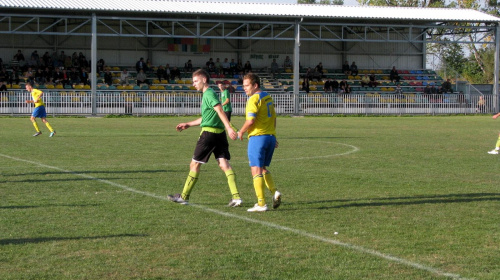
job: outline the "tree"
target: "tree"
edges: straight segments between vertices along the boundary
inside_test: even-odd
[[[300,4],[318,4],[335,5],[343,5],[344,3],[344,1],[342,0],[317,0],[319,1],[313,0],[298,0],[297,3]]]

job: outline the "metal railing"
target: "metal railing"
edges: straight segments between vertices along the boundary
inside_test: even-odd
[[[463,114],[494,113],[496,98],[492,95],[462,94],[445,94],[427,95],[418,93],[392,94],[383,93],[349,94],[301,93],[297,95],[290,93],[280,92],[282,93],[271,93],[275,101],[275,107],[278,114],[301,115],[330,114],[367,114],[386,115],[427,114],[435,115],[442,114]],[[178,115],[195,115],[201,112],[200,106],[202,94],[195,92],[139,91],[98,91],[96,95],[95,108],[93,112],[91,91],[75,91],[67,92],[45,90],[43,97],[49,115],[95,115],[118,114],[145,115],[161,114]],[[33,105],[24,102],[32,97],[25,91],[9,91],[0,93],[0,114],[7,115],[31,114]],[[233,115],[244,115],[247,96],[242,92],[232,94]],[[484,105],[477,105],[481,95],[484,101]]]

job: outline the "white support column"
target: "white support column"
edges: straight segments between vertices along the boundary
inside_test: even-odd
[[[303,19],[301,17],[300,22],[296,20],[295,27],[295,42],[294,47],[293,70],[293,90],[295,103],[295,107],[294,114],[297,115],[299,114],[299,91],[300,87],[299,83],[300,75],[300,25]]]
[[[91,93],[92,111],[92,115],[96,115],[97,113],[96,102],[97,72],[97,22],[96,15],[94,12],[92,15],[92,28],[91,51]]]
[[[494,103],[493,108],[496,114],[496,112],[500,112],[499,105],[499,69],[500,41],[500,30],[499,25],[500,23],[497,23],[495,31],[495,50],[494,69],[493,92],[493,101]]]

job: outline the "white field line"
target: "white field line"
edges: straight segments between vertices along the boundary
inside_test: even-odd
[[[289,232],[323,242],[340,246],[356,251],[381,258],[396,263],[401,264],[421,270],[430,272],[436,275],[456,279],[461,279],[468,280],[459,275],[450,273],[431,267],[397,257],[385,254],[374,250],[328,238],[316,235],[305,231],[251,218],[209,208],[201,205],[189,204],[190,206],[195,207],[207,212],[211,212],[219,215],[233,218],[253,223],[280,230]],[[3,154],[0,154],[2,157],[17,161],[29,163],[38,166],[59,171],[88,179],[93,180],[116,187],[120,188],[127,191],[161,200],[168,201],[167,197],[139,190],[107,180],[63,169],[58,167],[47,165],[37,162],[23,159]]]

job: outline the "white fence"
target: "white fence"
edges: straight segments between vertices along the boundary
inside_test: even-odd
[[[462,114],[493,113],[496,109],[495,103],[496,99],[494,95],[483,95],[484,105],[477,105],[481,95],[465,94],[426,95],[422,94],[346,94],[302,93],[298,95],[281,92],[282,93],[271,93],[275,101],[275,107],[278,114],[308,115],[321,114],[391,114],[395,115],[416,114]],[[200,115],[201,93],[191,92],[181,92],[149,91],[141,92],[109,91],[97,92],[94,113],[92,98],[90,91],[77,91],[67,92],[45,90],[43,97],[49,115],[95,115],[118,114],[147,115],[159,114],[180,115]],[[25,91],[9,91],[0,93],[0,114],[7,115],[30,114],[32,110],[32,104],[26,104],[24,100],[31,99],[30,94]],[[233,115],[244,115],[246,95],[241,92],[232,94]]]

